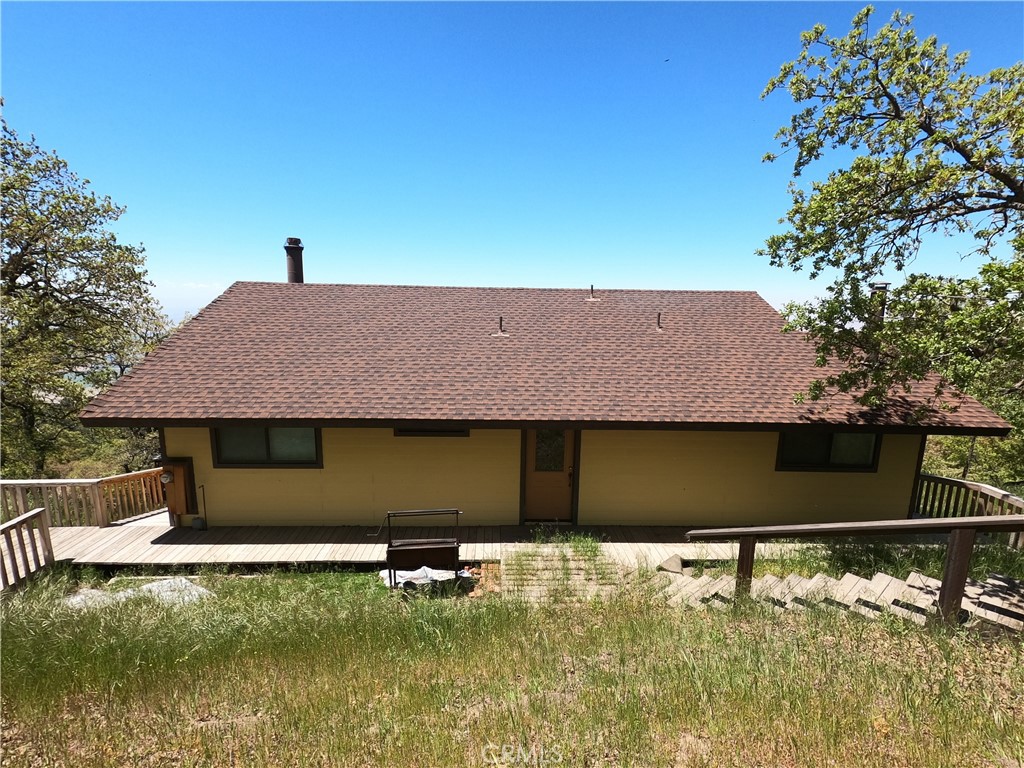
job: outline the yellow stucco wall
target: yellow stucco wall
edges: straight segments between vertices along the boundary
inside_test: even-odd
[[[777,432],[738,432],[583,430],[581,443],[578,523],[583,524],[633,524],[728,525],[897,518],[907,515],[921,437],[913,435],[883,436],[878,472],[776,472]],[[390,429],[322,429],[324,469],[214,469],[207,428],[166,428],[165,438],[168,457],[193,457],[196,485],[204,485],[208,525],[378,524],[387,510],[454,506],[464,510],[463,525],[518,524],[520,492],[520,430],[473,429],[469,438],[395,438]]]
[[[578,523],[583,524],[664,524],[731,525],[904,518],[908,511],[921,437],[916,435],[884,435],[877,473],[775,471],[778,434],[773,432],[599,431],[586,430],[582,433]]]
[[[205,428],[167,428],[164,433],[168,457],[193,457],[196,485],[204,485],[209,526],[247,525],[379,524],[386,510],[455,507],[464,510],[461,525],[517,524],[519,520],[520,471],[520,430],[472,430],[469,438],[439,437],[395,438],[391,429],[322,429],[323,469],[259,469],[213,468],[209,430]],[[197,500],[202,509],[202,492]]]

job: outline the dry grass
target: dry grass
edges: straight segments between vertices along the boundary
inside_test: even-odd
[[[186,608],[166,608],[144,599],[78,615],[60,606],[60,596],[77,585],[71,576],[56,574],[3,601],[3,693],[4,765],[27,766],[438,766],[519,765],[752,766],[1020,766],[1024,761],[1024,651],[1017,637],[985,639],[964,632],[930,631],[825,612],[771,616],[751,607],[733,612],[671,610],[639,581],[604,600],[527,603],[495,597],[398,600],[364,574],[275,574],[253,579],[208,575],[202,581],[218,598]]]

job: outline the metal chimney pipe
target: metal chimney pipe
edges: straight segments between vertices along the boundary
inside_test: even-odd
[[[871,296],[874,300],[875,296],[880,296],[879,302],[879,306],[877,310],[877,316],[879,321],[883,321],[885,318],[888,290],[890,282],[874,282],[869,284],[871,291]]]
[[[287,262],[287,281],[290,283],[304,283],[302,255],[304,249],[300,238],[290,237],[286,241],[285,247]]]

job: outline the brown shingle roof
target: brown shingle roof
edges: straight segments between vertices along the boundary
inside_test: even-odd
[[[912,401],[898,401],[884,413],[867,413],[846,397],[834,399],[827,411],[821,403],[794,404],[792,397],[822,372],[813,367],[813,350],[799,335],[781,334],[782,318],[754,292],[626,290],[598,291],[599,301],[588,301],[589,290],[425,287],[238,282],[232,286],[138,366],[88,405],[82,416],[86,424],[184,424],[216,419],[280,419],[343,423],[347,420],[455,420],[473,422],[608,422],[736,426],[817,423],[905,425]],[[1007,424],[970,398],[957,411],[933,415],[924,425],[940,431],[1005,432]],[[501,315],[507,336],[495,337]]]

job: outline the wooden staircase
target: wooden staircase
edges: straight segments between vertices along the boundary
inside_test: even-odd
[[[793,574],[784,578],[768,575],[752,580],[750,598],[777,611],[801,610],[815,606],[853,612],[874,619],[888,613],[922,625],[935,613],[941,582],[913,571],[903,580],[881,572],[869,580],[847,572],[840,580],[820,573],[811,578]],[[1024,582],[993,574],[984,583],[969,579],[961,605],[961,621],[977,620],[1018,631],[1024,630]],[[681,573],[658,571],[655,583],[669,604],[675,606],[724,608],[733,604],[736,582],[734,575],[694,577],[688,568]]]
[[[714,575],[713,571],[694,577],[692,568],[678,555],[669,558],[653,573],[644,566],[618,564],[600,550],[581,552],[564,543],[521,543],[504,546],[500,567],[500,591],[507,597],[539,602],[552,599],[573,601],[610,597],[625,587],[652,588],[668,605],[681,608],[729,608],[735,603],[736,575]],[[852,612],[871,619],[891,615],[922,625],[937,615],[941,581],[913,571],[903,580],[882,572],[867,580],[850,572],[837,579],[821,573],[809,578],[794,573],[783,578],[769,574],[751,581],[749,598],[777,612],[815,608]],[[984,623],[1016,631],[1024,631],[1024,582],[992,573],[984,582],[967,579],[959,613],[959,622]]]

